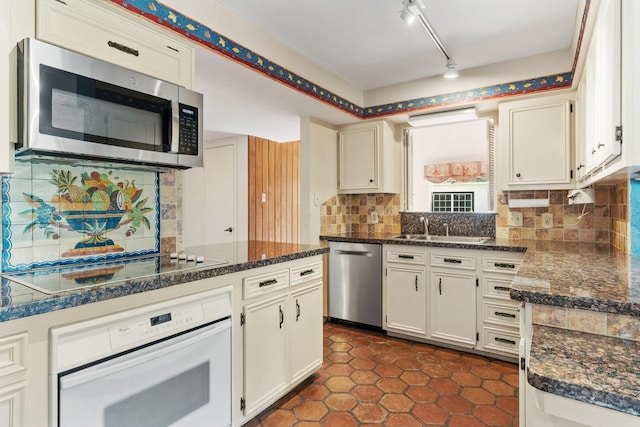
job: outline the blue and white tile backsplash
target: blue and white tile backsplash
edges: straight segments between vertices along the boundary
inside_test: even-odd
[[[158,172],[123,168],[113,164],[100,162],[60,164],[34,161],[17,161],[14,175],[2,176],[2,272],[101,260],[109,258],[157,253],[160,251],[160,185]]]

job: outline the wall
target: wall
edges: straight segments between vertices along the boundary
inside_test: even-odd
[[[496,238],[558,241],[610,243],[622,250],[626,250],[627,233],[626,229],[628,204],[627,199],[628,185],[625,180],[615,185],[606,185],[595,186],[596,204],[576,205],[568,205],[567,191],[560,190],[546,191],[511,191],[507,194],[499,193],[497,197],[498,216],[496,220]],[[550,207],[526,208],[508,208],[508,198],[514,199],[547,198],[549,194]],[[508,216],[509,210],[523,213],[523,227],[508,226]],[[553,214],[553,228],[547,229],[542,227],[541,213],[549,212]],[[587,214],[578,222],[578,217],[583,211]]]
[[[328,234],[357,233],[387,233],[400,234],[400,196],[396,194],[355,194],[353,195],[336,195],[325,201],[320,207],[321,221],[320,233],[324,235]],[[371,214],[374,210],[378,215],[378,224],[371,223]]]

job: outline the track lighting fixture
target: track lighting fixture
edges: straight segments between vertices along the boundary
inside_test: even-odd
[[[403,8],[400,12],[400,17],[409,25],[414,19],[418,20],[424,29],[433,41],[446,60],[446,69],[443,76],[450,79],[458,77],[458,74],[455,61],[450,56],[433,28],[422,11],[425,7],[423,0],[403,0]]]

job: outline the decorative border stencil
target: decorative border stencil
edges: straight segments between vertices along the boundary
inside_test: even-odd
[[[159,177],[157,172],[123,169],[114,164],[93,162],[89,164],[82,163],[60,164],[35,161],[31,162],[16,161],[15,174],[2,177],[2,271],[6,272],[100,261],[130,256],[158,253],[160,249],[160,214]]]
[[[174,31],[207,47],[212,50],[267,76],[300,92],[310,96],[361,119],[371,118],[430,109],[523,94],[566,88],[571,86],[584,34],[585,26],[591,0],[586,0],[580,31],[579,39],[574,57],[572,70],[564,73],[452,93],[396,102],[370,107],[361,107],[327,89],[322,87],[202,24],[156,1],[142,0],[108,0]]]

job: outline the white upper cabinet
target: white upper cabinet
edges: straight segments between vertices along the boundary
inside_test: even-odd
[[[12,70],[16,65],[15,49],[17,42],[26,37],[33,37],[35,33],[33,17],[35,13],[34,1],[24,0],[1,0],[0,5],[0,85],[3,94],[0,99],[0,174],[13,172],[14,164],[14,142],[16,141],[15,128],[16,98],[15,74]]]
[[[572,133],[572,111],[573,93],[565,93],[558,95],[544,96],[503,103],[499,105],[499,134],[497,150],[497,181],[499,189],[512,189],[516,190],[533,189],[558,189],[571,188],[573,184],[571,161]]]
[[[341,129],[339,135],[339,192],[348,194],[355,193],[398,193],[398,181],[395,176],[396,172],[395,168],[396,150],[393,132],[389,124],[385,121],[375,121],[346,126]]]
[[[193,73],[194,49],[189,42],[171,34],[169,30],[162,29],[147,20],[108,2],[93,0],[37,0],[36,38],[164,80],[189,88],[192,86]]]

